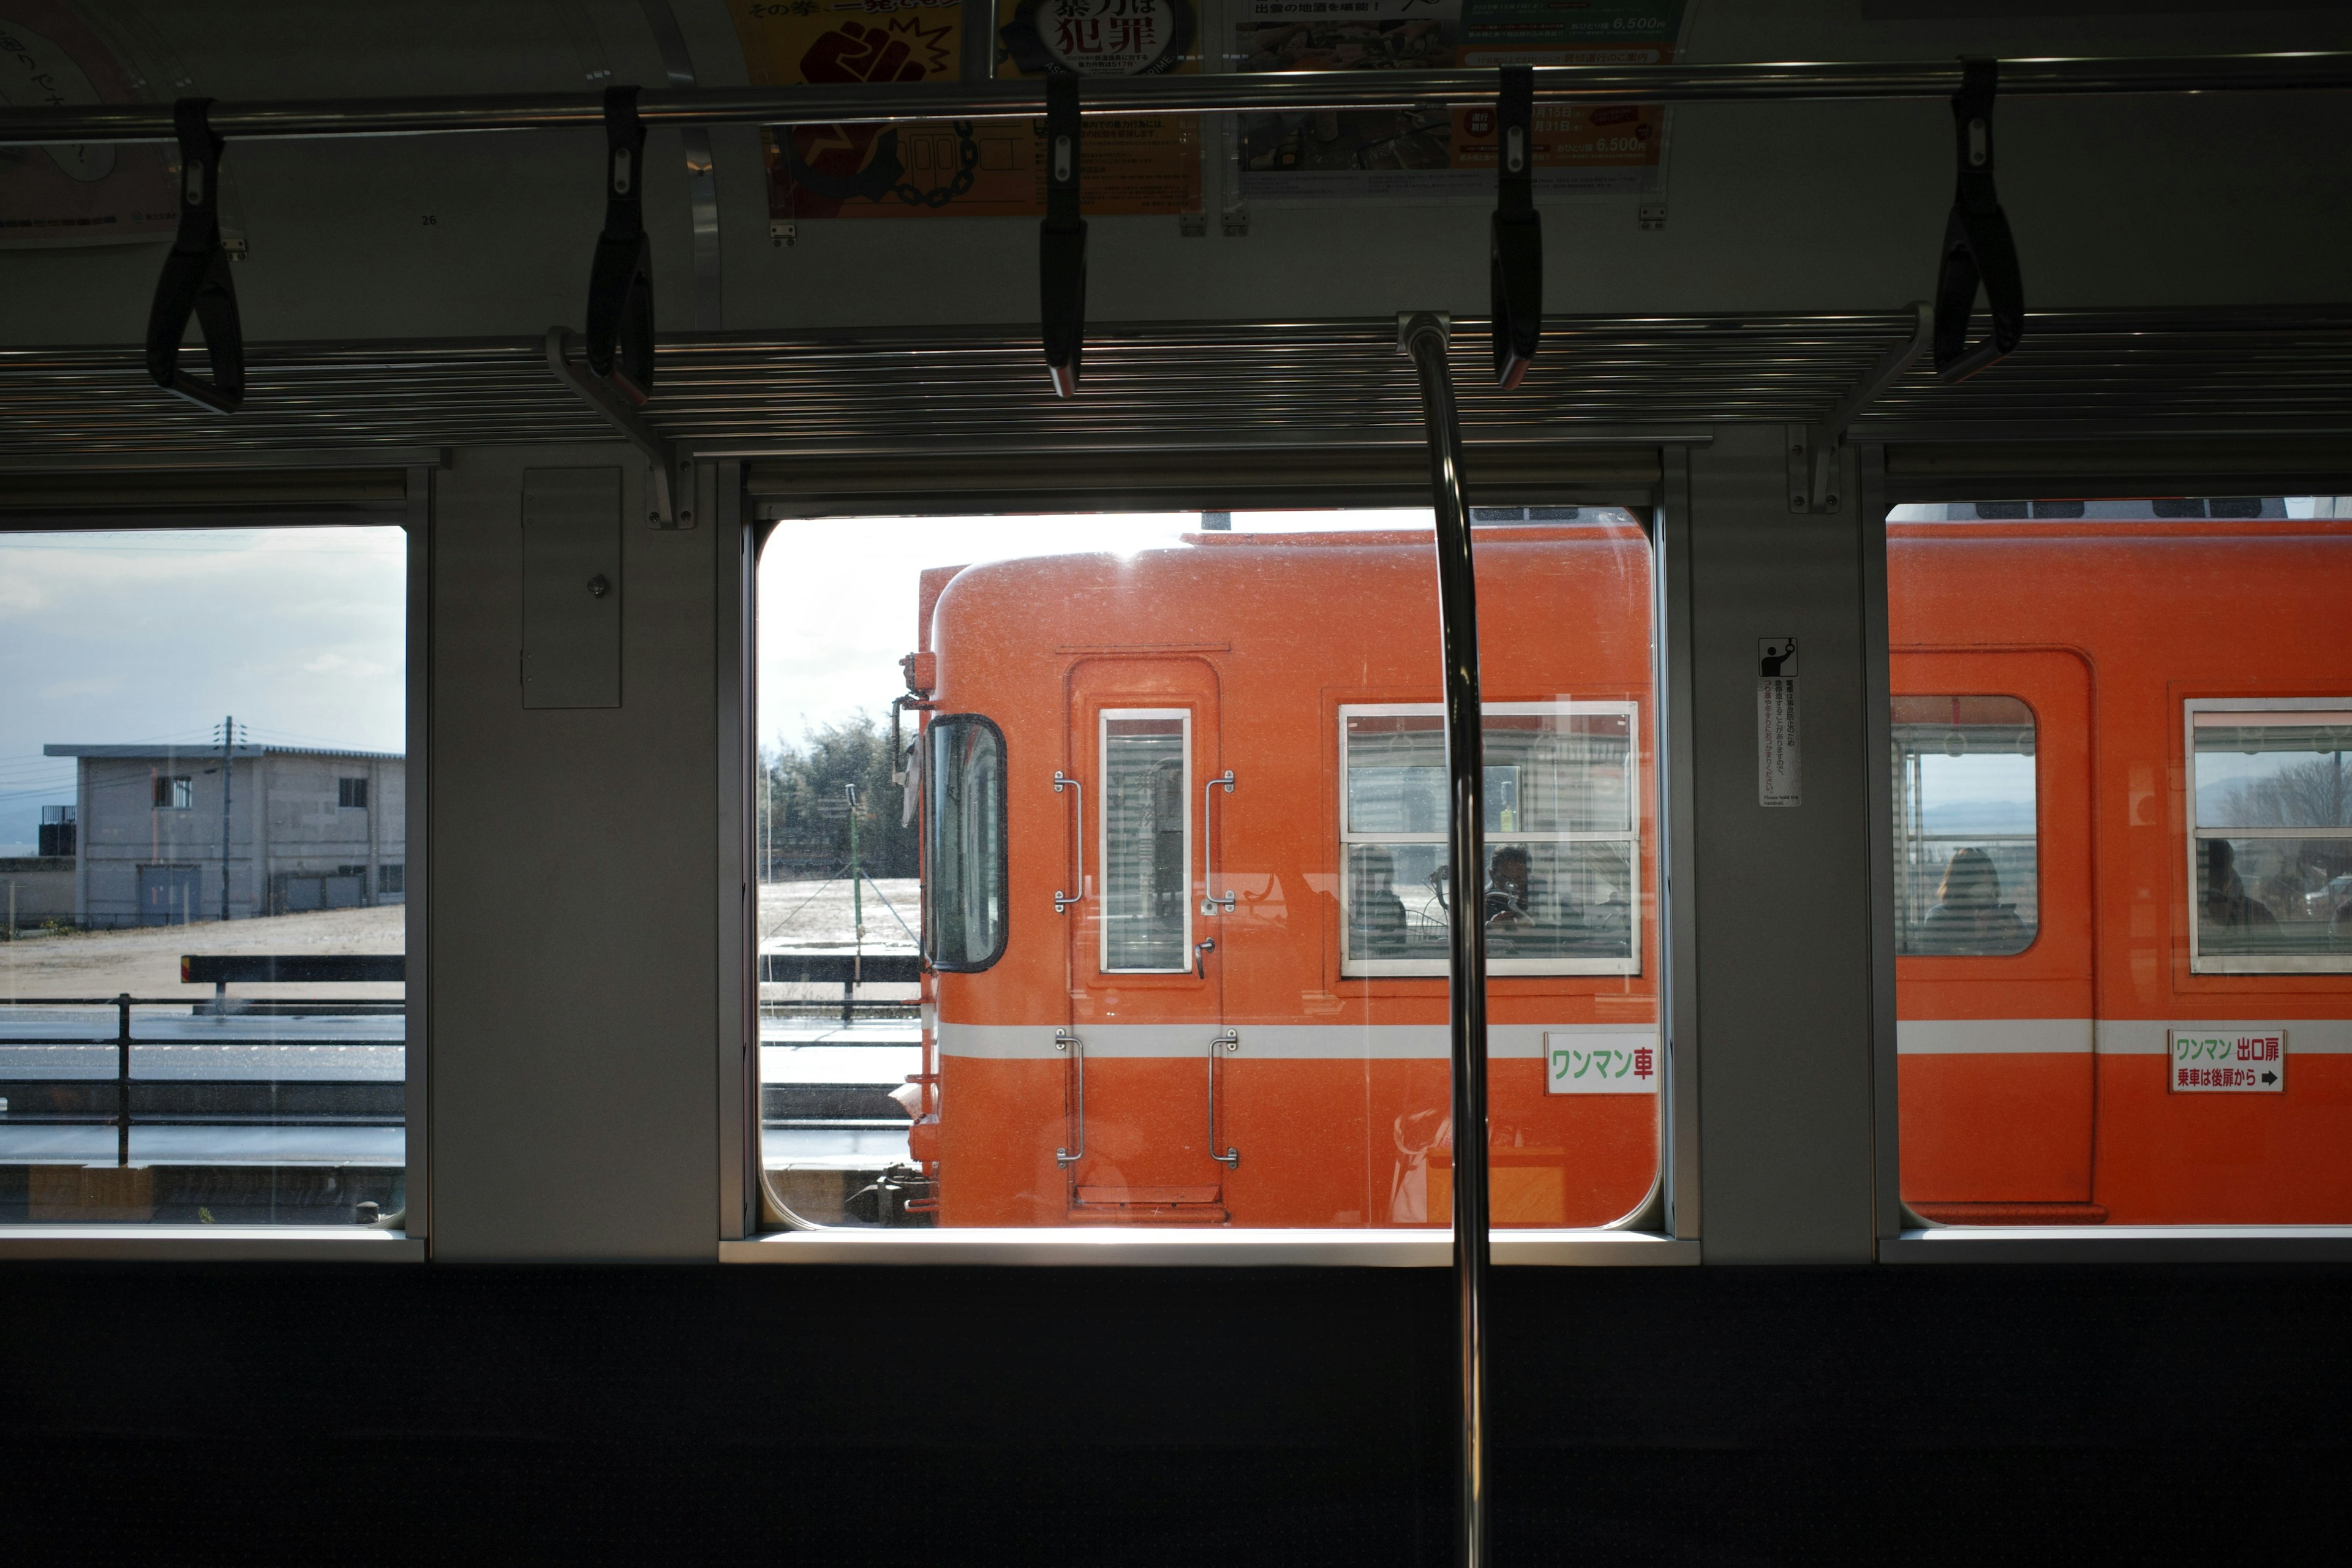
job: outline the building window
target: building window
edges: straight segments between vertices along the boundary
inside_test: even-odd
[[[2189,791],[2192,970],[2206,973],[2352,972],[2352,773],[2347,773],[2346,752],[2352,750],[2352,701],[2282,700],[2262,704],[2187,703]]]
[[[187,810],[193,807],[193,780],[191,776],[157,774],[152,779],[152,804],[155,810]]]
[[[377,891],[381,894],[404,894],[404,862],[391,862],[379,865],[377,874]]]
[[[2033,943],[2039,924],[2035,776],[2035,724],[2032,710],[2016,697],[1920,695],[1892,699],[1898,952],[1905,955],[2001,956],[2021,952]]]
[[[1483,717],[1485,865],[1480,880],[1492,974],[1638,973],[1636,704],[1630,702],[1486,703]],[[1438,704],[1353,706],[1341,709],[1341,839],[1346,858],[1344,975],[1444,975],[1448,967],[1447,771],[1444,710]]]
[[[364,777],[342,777],[338,779],[338,807],[347,809],[366,809],[369,804],[368,790],[369,780]]]

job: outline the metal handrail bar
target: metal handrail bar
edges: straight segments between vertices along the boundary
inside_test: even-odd
[[[1450,322],[1443,314],[1423,311],[1399,317],[1399,341],[1418,372],[1432,478],[1448,759],[1451,944],[1449,972],[1453,1154],[1453,1249],[1460,1355],[1460,1483],[1456,1563],[1460,1568],[1490,1568],[1485,1430],[1487,1381],[1485,1307],[1490,1268],[1483,818],[1483,731],[1472,532],[1463,482],[1464,447],[1447,359]]]
[[[1537,102],[1596,104],[1922,99],[1949,98],[1961,88],[1962,66],[1955,60],[1748,63],[1535,67]],[[869,123],[1039,117],[1045,110],[1045,83],[1039,80],[983,83],[848,84],[755,88],[646,87],[636,98],[637,117],[647,125]],[[1401,109],[1417,104],[1491,102],[1498,88],[1493,70],[1228,73],[1087,79],[1081,111],[1091,114]],[[215,102],[208,116],[212,130],[231,141],[601,128],[605,121],[602,94],[566,93]],[[1999,87],[2005,97],[2331,89],[2352,88],[2352,51],[2314,51],[2176,58],[2045,58],[2000,60]],[[0,110],[0,145],[173,141],[176,133],[171,104],[143,103]]]
[[[210,1049],[303,1047],[373,1048],[406,1047],[405,1038],[385,1039],[269,1038],[202,1040],[141,1038],[133,1037],[129,1043],[138,1048],[181,1047]],[[114,1047],[123,1043],[117,1038],[100,1039],[84,1037],[69,1038],[30,1037],[0,1037],[0,1049],[25,1047]]]
[[[214,1004],[210,996],[141,997],[109,995],[97,997],[53,996],[0,998],[0,1010],[12,1006],[196,1006],[209,1009]],[[248,999],[267,1002],[299,1001],[305,1005],[322,1007],[357,1004],[376,1005],[400,998],[305,997]]]

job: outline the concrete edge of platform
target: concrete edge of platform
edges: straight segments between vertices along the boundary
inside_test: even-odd
[[[1234,1230],[1110,1228],[1024,1229],[976,1227],[969,1229],[833,1229],[776,1232],[719,1245],[721,1263],[957,1266],[1332,1267],[1446,1268],[1452,1263],[1452,1242],[1449,1231]],[[1700,1261],[1699,1243],[1626,1229],[1496,1233],[1491,1244],[1497,1265],[1580,1267],[1694,1265]]]
[[[316,1261],[383,1262],[424,1261],[426,1243],[399,1231],[365,1226],[153,1225],[128,1223],[113,1226],[58,1223],[0,1225],[0,1262],[20,1259],[130,1260],[183,1262]]]

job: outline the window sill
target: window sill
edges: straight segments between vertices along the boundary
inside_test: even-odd
[[[1446,1268],[1452,1266],[1452,1236],[1444,1230],[1151,1230],[1140,1228],[976,1228],[783,1231],[719,1245],[721,1263],[1202,1267],[1349,1267]],[[1506,1266],[1678,1266],[1699,1262],[1699,1243],[1625,1229],[1497,1232],[1491,1240],[1494,1261]]]
[[[45,1225],[0,1225],[0,1259],[64,1259],[228,1262],[298,1261],[421,1262],[426,1257],[425,1242],[399,1231],[358,1226],[325,1226],[81,1225],[63,1223]]]
[[[1885,1263],[2123,1263],[2194,1261],[2352,1261],[2352,1226],[1954,1226],[1906,1231],[1878,1242],[1878,1258]]]

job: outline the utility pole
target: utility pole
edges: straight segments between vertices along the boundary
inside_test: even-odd
[[[227,715],[222,727],[223,829],[220,882],[219,920],[225,923],[229,918],[230,878],[230,834],[235,723],[233,715]]]

